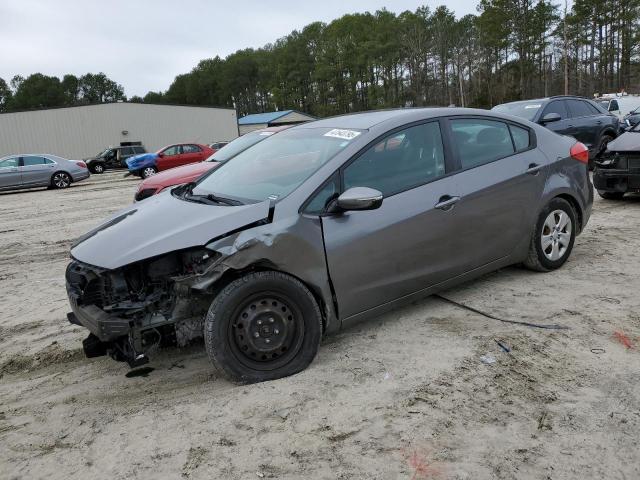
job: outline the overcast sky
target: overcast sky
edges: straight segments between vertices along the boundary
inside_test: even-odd
[[[477,2],[473,0],[313,0],[273,0],[269,1],[243,0],[230,1],[196,0],[0,0],[0,17],[2,21],[0,32],[0,76],[8,82],[16,73],[25,76],[35,72],[62,77],[66,72],[78,75],[103,71],[112,79],[123,85],[128,96],[143,95],[148,91],[165,91],[177,74],[188,72],[202,59],[219,55],[223,57],[241,48],[262,46],[314,21],[330,21],[346,13],[373,11],[384,7],[393,12],[416,9],[420,5],[436,6],[444,3],[459,16],[475,12]]]

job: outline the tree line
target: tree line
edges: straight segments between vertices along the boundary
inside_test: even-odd
[[[508,101],[566,93],[588,96],[598,92],[626,91],[640,93],[640,53],[637,46],[640,34],[640,0],[575,0],[571,8],[554,0],[480,0],[475,14],[457,18],[445,5],[434,9],[423,7],[397,14],[385,10],[343,16],[329,23],[316,22],[260,48],[240,50],[224,58],[218,56],[203,60],[190,72],[178,75],[165,92],[148,92],[143,98],[133,97],[130,101],[235,107],[240,115],[279,109],[296,109],[318,116],[324,116],[371,109],[404,106],[459,105],[485,108]],[[4,98],[5,108],[16,108],[22,86],[30,77],[17,86],[5,87],[3,96],[0,80],[0,109]],[[84,102],[86,97],[82,89],[76,95],[62,87],[66,101]],[[112,93],[101,98],[114,99]],[[125,98],[120,86],[119,98]]]
[[[69,74],[65,75],[61,78],[35,73],[25,78],[19,75],[14,76],[8,84],[4,79],[0,78],[0,112],[8,112],[32,109],[83,105],[126,100],[124,89],[121,85],[110,79],[103,73],[94,74],[88,73],[79,77]]]

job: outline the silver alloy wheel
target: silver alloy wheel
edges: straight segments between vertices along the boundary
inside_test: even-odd
[[[542,251],[547,258],[552,261],[556,261],[562,258],[566,253],[570,245],[572,233],[572,223],[568,214],[562,210],[553,210],[547,217],[543,225],[541,240]]]
[[[99,164],[94,167],[95,174],[96,173],[102,173],[104,170],[103,166]]]
[[[143,177],[146,178],[155,175],[156,171],[155,170],[153,167],[148,167],[143,170]]]
[[[61,172],[54,174],[53,181],[54,185],[58,188],[66,188],[69,186],[71,182],[69,177],[66,173],[62,172]]]

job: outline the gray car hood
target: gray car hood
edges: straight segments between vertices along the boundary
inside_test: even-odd
[[[626,132],[607,144],[607,150],[613,152],[617,152],[640,151],[640,132]]]
[[[168,191],[135,204],[119,212],[102,224],[79,239],[72,247],[70,255],[77,260],[95,266],[111,269],[118,268],[142,260],[177,250],[204,245],[213,239],[261,220],[268,218],[270,205],[269,201],[254,204],[238,206],[228,206],[206,205],[180,200]]]

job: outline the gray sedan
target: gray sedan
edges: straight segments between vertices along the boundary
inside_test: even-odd
[[[86,164],[82,161],[75,161],[48,154],[25,154],[21,155],[12,155],[0,158],[0,190],[10,190],[45,186],[60,189],[69,187],[72,182],[77,182],[88,178],[90,174]]]
[[[520,118],[479,110],[449,108],[389,110],[335,117],[293,127],[258,143],[194,182],[167,191],[124,209],[75,243],[66,275],[67,290],[72,310],[67,319],[91,331],[83,346],[88,357],[108,354],[135,367],[148,361],[147,355],[156,345],[185,344],[193,337],[203,336],[211,362],[231,379],[249,383],[278,378],[304,370],[315,357],[322,336],[430,294],[514,263],[545,273],[561,267],[569,258],[577,235],[585,228],[591,212],[594,191],[587,172],[588,150],[583,144]]]

